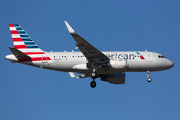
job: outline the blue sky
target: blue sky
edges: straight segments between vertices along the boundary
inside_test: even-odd
[[[180,106],[179,72],[180,30],[180,1],[176,0],[124,0],[98,0],[94,1],[90,0],[86,1],[82,0],[68,0],[64,1],[54,0],[46,0],[42,1],[34,0],[8,0],[0,2],[1,33],[0,37],[1,43],[1,48],[0,52],[1,58],[0,101],[0,120],[60,120],[64,119],[69,120],[87,120],[98,119],[108,120],[110,119],[117,120],[121,119],[126,120],[132,119],[145,120],[157,120],[161,119],[166,120],[172,119],[179,120]],[[151,73],[152,82],[148,84],[146,73],[126,73],[126,83],[123,85],[113,85],[96,79],[97,86],[94,90],[90,86],[91,78],[81,79],[73,79],[66,73],[41,69],[19,64],[14,64],[4,59],[5,55],[12,54],[8,48],[13,45],[8,25],[16,23],[20,24],[24,29],[38,45],[42,49],[46,51],[68,51],[75,50],[75,42],[69,33],[64,23],[65,19],[73,27],[75,31],[83,37],[98,49],[104,51],[142,51],[146,50],[160,53],[174,62],[175,66],[169,70]]]

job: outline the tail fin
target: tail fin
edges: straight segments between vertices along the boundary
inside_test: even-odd
[[[41,50],[37,45],[30,37],[23,29],[19,24],[9,24],[10,29],[12,37],[12,38],[14,45],[15,48],[20,50],[21,51],[27,50],[32,51],[36,49],[37,50]]]
[[[42,62],[44,61],[51,60],[46,54],[43,50],[40,49],[37,45],[23,29],[19,24],[9,24],[10,29],[12,37],[13,43],[15,48],[10,48],[10,49],[12,52],[17,58],[18,55],[18,60],[19,62],[30,61],[42,61]],[[31,59],[28,58],[30,57]],[[26,58],[28,59],[23,59]]]

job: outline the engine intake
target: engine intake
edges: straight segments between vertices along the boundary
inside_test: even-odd
[[[100,65],[103,67],[108,67],[114,69],[123,70],[127,69],[128,65],[127,64],[127,60],[111,60],[107,63],[104,63]]]
[[[110,60],[109,66],[114,69],[126,69],[127,67],[127,60]]]

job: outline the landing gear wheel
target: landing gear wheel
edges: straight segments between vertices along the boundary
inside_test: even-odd
[[[147,80],[148,82],[152,82],[150,81],[153,79],[149,78]]]
[[[91,87],[94,88],[96,87],[96,82],[93,80],[90,84]]]
[[[96,78],[96,73],[94,71],[91,75],[91,76],[93,79]]]
[[[150,77],[150,71],[147,71],[146,73],[148,78],[147,79],[148,82],[151,82],[152,79]]]

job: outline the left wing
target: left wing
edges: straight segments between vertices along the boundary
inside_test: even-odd
[[[101,63],[106,62],[109,58],[104,54],[97,49],[89,43],[75,32],[69,24],[65,21],[65,23],[69,32],[75,40],[77,43],[76,45],[78,49],[82,52],[87,59],[87,60],[91,61],[91,60],[97,63]]]

